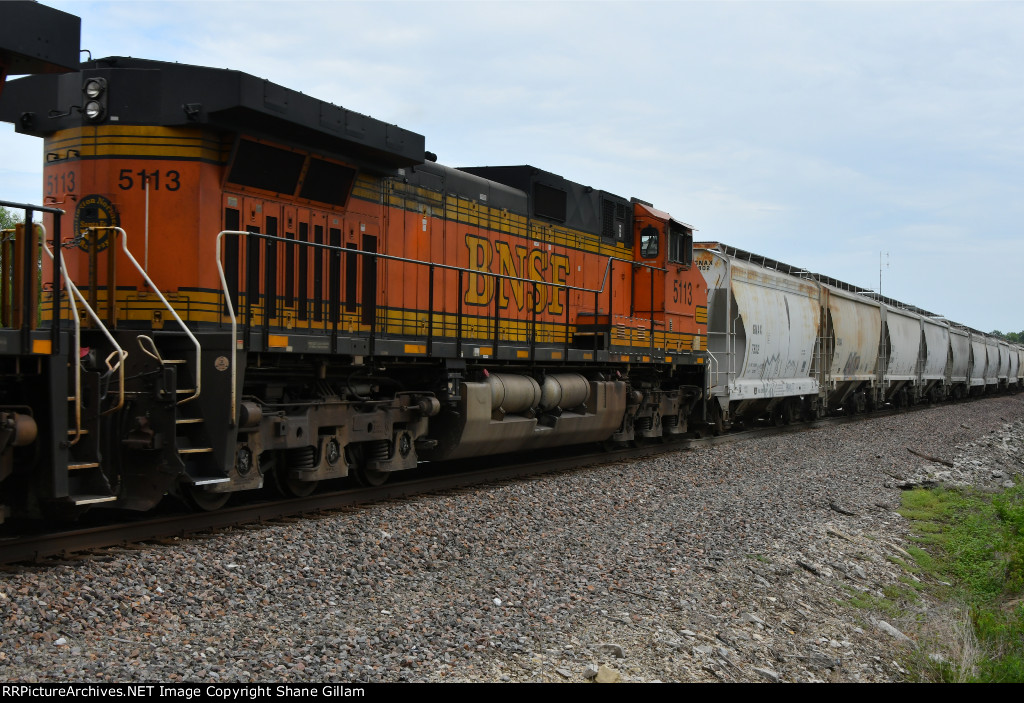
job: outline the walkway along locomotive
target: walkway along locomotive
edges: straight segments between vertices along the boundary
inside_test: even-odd
[[[8,513],[73,512],[95,504],[147,511],[170,492],[204,509],[218,508],[232,493],[272,484],[284,494],[307,495],[322,480],[351,476],[370,485],[423,462],[608,440],[620,442],[677,435],[708,423],[716,429],[766,416],[782,421],[844,409],[954,395],[974,382],[952,350],[966,340],[982,389],[1019,386],[1019,351],[888,301],[872,301],[849,286],[718,245],[701,245],[694,260],[693,228],[645,202],[597,190],[530,166],[450,168],[435,163],[421,136],[239,72],[117,57],[87,62],[76,74],[23,78],[7,86],[0,118],[44,140],[46,205],[73,213],[73,236],[60,237],[50,216],[33,233],[41,243],[49,281],[38,283],[34,266],[12,267],[12,288],[31,299],[30,334],[53,342],[3,369],[6,403],[46,424],[51,443],[29,441],[2,449],[9,469],[0,489]],[[25,259],[37,250],[24,232],[16,232]]]

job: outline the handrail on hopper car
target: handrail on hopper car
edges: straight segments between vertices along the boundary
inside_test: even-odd
[[[225,235],[263,239],[276,242],[286,242],[291,245],[325,250],[348,255],[352,254],[458,272],[541,285],[594,294],[595,299],[606,290],[611,268],[616,261],[631,265],[635,268],[645,268],[666,273],[668,269],[627,259],[608,257],[600,288],[596,289],[579,287],[485,271],[473,270],[451,265],[353,249],[348,249],[320,243],[289,240],[273,235],[243,231],[225,230],[218,233],[216,240],[216,261],[231,327],[232,352],[231,371],[230,425],[234,427],[236,420],[237,375],[236,369],[238,344],[237,335],[237,318],[234,309],[222,262],[222,241]]]

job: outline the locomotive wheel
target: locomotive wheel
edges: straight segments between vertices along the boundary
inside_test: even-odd
[[[188,507],[197,512],[209,512],[221,509],[227,503],[231,496],[230,492],[217,493],[206,491],[200,486],[193,486],[189,485],[184,487],[182,494],[182,499]]]
[[[89,506],[80,506],[52,503],[44,503],[41,508],[43,519],[47,522],[52,524],[72,526],[89,510]]]
[[[364,487],[377,487],[382,485],[387,482],[390,474],[385,472],[367,469],[361,466],[354,469],[352,474],[357,484]]]
[[[260,455],[260,470],[265,473],[264,489],[274,496],[285,498],[302,498],[307,497],[313,493],[319,485],[319,481],[302,481],[291,477],[288,469],[287,452],[283,451],[268,451]]]
[[[345,447],[346,460],[350,468],[350,474],[356,485],[364,487],[377,487],[383,485],[389,479],[389,473],[368,469],[365,465],[365,453],[362,446],[355,444],[350,444]]]
[[[282,497],[289,498],[302,498],[307,497],[313,493],[319,485],[319,481],[302,481],[292,477],[288,473],[287,469],[282,467],[273,471],[273,481],[275,489]]]

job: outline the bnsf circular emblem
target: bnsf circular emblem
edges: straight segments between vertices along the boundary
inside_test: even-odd
[[[77,236],[81,234],[90,227],[105,227],[120,226],[119,217],[116,209],[112,202],[103,196],[99,195],[89,195],[78,202],[75,210],[74,223],[74,231]],[[87,251],[91,243],[98,250],[103,250],[109,245],[111,230],[99,230],[87,238],[83,238],[78,244],[80,249]]]

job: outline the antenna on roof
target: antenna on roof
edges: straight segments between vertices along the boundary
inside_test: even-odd
[[[879,286],[878,293],[881,298],[882,295],[882,273],[883,267],[887,269],[889,268],[889,252],[880,252],[879,279]],[[883,253],[885,257],[885,262],[883,266],[883,259],[882,261]]]

